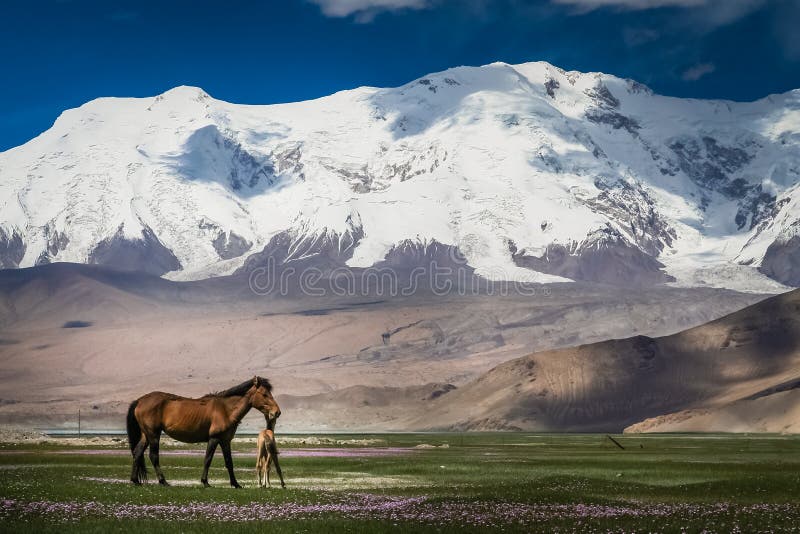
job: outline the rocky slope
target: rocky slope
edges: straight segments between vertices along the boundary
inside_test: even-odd
[[[797,389],[800,384],[800,289],[766,300],[714,321],[673,335],[657,338],[638,336],[537,353],[501,364],[478,379],[442,396],[425,407],[424,415],[404,420],[401,425],[412,428],[469,429],[477,430],[500,429],[599,431],[620,431],[630,425],[629,431],[668,430],[716,431],[798,431]]]

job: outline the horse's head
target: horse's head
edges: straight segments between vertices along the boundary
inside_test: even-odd
[[[272,395],[272,387],[268,380],[257,376],[253,380],[252,388],[253,392],[251,399],[251,406],[264,414],[268,421],[275,421],[281,414],[280,408]]]

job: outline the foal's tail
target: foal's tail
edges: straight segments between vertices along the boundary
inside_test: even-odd
[[[129,444],[132,454],[134,454],[134,462],[132,476],[132,480],[136,483],[140,483],[147,480],[147,473],[143,451],[136,457],[134,450],[142,438],[142,430],[135,416],[135,410],[138,403],[138,399],[130,404],[127,415],[127,432]]]

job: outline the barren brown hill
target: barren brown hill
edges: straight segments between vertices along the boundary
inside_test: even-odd
[[[418,386],[394,387],[353,386],[325,393],[309,396],[279,395],[277,399],[283,411],[292,414],[292,421],[290,429],[300,421],[302,426],[296,428],[314,429],[319,431],[334,430],[356,431],[407,430],[403,427],[398,427],[398,422],[409,414],[418,413],[436,399],[456,389],[452,384],[433,383]]]
[[[769,299],[704,325],[665,337],[655,338],[640,336],[536,353],[501,364],[478,379],[428,404],[423,415],[403,422],[403,426],[422,428],[487,430],[502,429],[597,431],[618,431],[638,421],[674,412],[682,412],[635,426],[630,430],[661,430],[798,431],[797,389],[800,385],[800,289]]]
[[[625,429],[625,433],[658,432],[747,432],[800,433],[800,390],[796,385],[793,389],[779,391],[762,396],[753,396],[726,404],[705,406],[701,408],[684,410],[678,412],[655,417],[630,426]]]
[[[558,284],[537,288],[536,294],[458,294],[439,296],[424,292],[408,296],[356,295],[307,296],[303,294],[258,296],[249,291],[246,278],[226,277],[183,284],[148,275],[119,272],[93,266],[54,264],[29,269],[0,271],[0,423],[51,426],[75,426],[78,408],[89,427],[120,427],[127,402],[151,390],[162,390],[196,396],[231,385],[256,374],[272,378],[277,395],[314,396],[284,410],[283,429],[337,428],[393,429],[417,412],[411,406],[426,383],[463,385],[499,364],[530,353],[636,334],[659,336],[699,324],[765,298],[761,296],[714,289],[651,288],[632,293],[602,285]],[[378,399],[391,397],[397,409],[384,408]],[[413,423],[431,426],[433,420]]]

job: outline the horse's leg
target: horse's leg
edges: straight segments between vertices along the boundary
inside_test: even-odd
[[[271,487],[270,479],[270,475],[272,459],[271,454],[267,452],[265,473],[266,479],[266,483],[267,487]]]
[[[276,443],[273,441],[270,446],[270,454],[275,464],[276,471],[280,479],[282,488],[285,488],[285,484],[281,469],[279,464],[278,455],[279,457]]]
[[[259,487],[262,488],[266,486],[266,477],[265,465],[267,461],[267,452],[265,440],[259,435],[257,452],[258,456],[257,466]],[[269,469],[267,464],[266,469]]]
[[[263,449],[261,459],[260,473],[259,475],[260,479],[259,483],[261,488],[267,487],[268,479],[268,473],[269,467],[268,458],[262,455],[267,451]]]
[[[143,456],[148,443],[144,433],[142,433],[140,440],[137,444],[132,453],[133,461],[131,480],[135,485],[140,485],[141,481],[139,475],[144,472]]]
[[[263,445],[259,440],[257,452],[256,472],[257,470],[258,485],[260,488],[263,487],[262,481],[264,457],[263,456]]]
[[[213,437],[209,439],[205,456],[204,464],[204,468],[202,476],[201,481],[204,487],[209,487],[208,478],[208,473],[216,448],[219,443],[219,439]]]
[[[268,480],[269,464],[269,459],[267,445],[266,441],[262,441],[259,455],[261,463],[260,470],[260,487],[267,487]]]
[[[230,442],[229,440],[221,440],[220,445],[222,449],[226,467],[229,473],[230,485],[235,488],[241,488],[236,479],[234,474],[233,465]]]
[[[159,452],[161,432],[160,430],[154,434],[147,437],[150,444],[150,450],[149,454],[150,460],[157,474],[158,480],[160,485],[166,486],[170,485],[166,481],[159,464]]]

